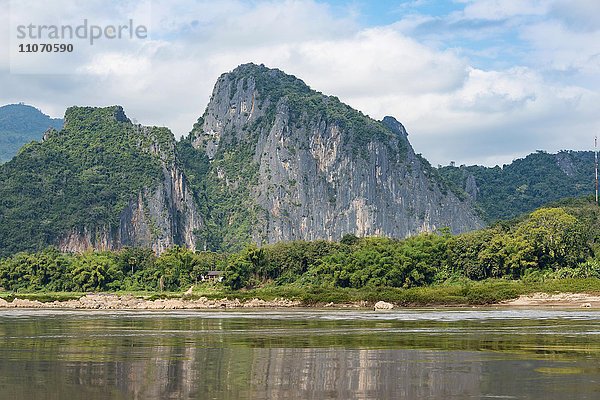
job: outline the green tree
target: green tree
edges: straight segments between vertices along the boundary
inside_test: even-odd
[[[73,267],[71,274],[76,290],[89,291],[93,291],[111,289],[116,289],[120,288],[120,283],[123,277],[123,274],[118,265],[113,255],[109,253],[97,253],[89,252],[78,256],[74,261]]]
[[[156,261],[156,269],[154,273],[154,279],[158,282],[163,278],[164,289],[175,291],[189,286],[195,282],[192,278],[192,273],[198,264],[198,260],[193,251],[181,246],[174,246],[162,254]]]
[[[537,260],[537,264],[540,269],[556,269],[562,267],[573,267],[586,258],[586,245],[583,240],[581,227],[577,219],[561,208],[543,208],[533,212],[528,219],[518,225],[514,236],[524,242],[529,242],[533,248],[533,253]]]
[[[234,290],[238,290],[248,285],[252,270],[252,264],[243,253],[233,257],[228,264],[224,274],[224,284]]]

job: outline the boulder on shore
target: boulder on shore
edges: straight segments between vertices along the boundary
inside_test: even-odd
[[[377,301],[374,306],[374,310],[390,310],[394,308],[394,304],[383,301]]]

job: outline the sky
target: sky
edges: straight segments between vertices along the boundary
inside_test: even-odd
[[[142,124],[168,126],[177,137],[187,134],[198,117],[203,114],[217,77],[243,63],[252,62],[283,70],[304,80],[313,89],[339,97],[342,101],[378,120],[389,114],[405,124],[412,146],[434,165],[460,164],[503,165],[537,150],[553,152],[565,149],[589,150],[600,131],[600,3],[596,0],[371,0],[196,1],[192,0],[89,1],[75,0],[0,0],[0,104],[22,102],[36,106],[53,117],[61,117],[67,107],[74,105],[123,105],[128,116]],[[36,38],[18,38],[18,25],[81,25],[83,20],[103,28],[129,22],[147,27],[146,37],[100,38],[91,46],[88,38],[44,39],[49,43],[74,45],[72,53],[19,53],[19,45],[45,42]]]

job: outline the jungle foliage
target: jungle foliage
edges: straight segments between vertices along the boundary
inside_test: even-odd
[[[550,202],[565,198],[583,196],[592,192],[594,183],[594,152],[578,151],[564,151],[554,154],[539,151],[502,167],[466,166],[446,166],[437,169],[439,173],[449,187],[458,192],[463,191],[463,197],[468,193],[482,212],[484,218],[490,223],[515,217],[532,211]]]
[[[172,161],[174,141],[171,132],[164,128],[145,128],[132,124],[125,116],[120,107],[95,108],[87,107],[72,107],[67,111],[64,129],[55,132],[44,142],[32,142],[21,149],[18,156],[0,167],[0,257],[24,250],[37,251],[56,241],[72,229],[87,229],[93,233],[97,227],[118,227],[120,215],[132,198],[145,188],[154,187],[163,177],[161,163]],[[153,154],[153,149],[160,149],[160,155]]]
[[[211,270],[224,271],[224,286],[231,290],[245,290],[268,287],[318,288],[322,291],[344,289],[382,290],[386,288],[415,288],[456,281],[482,281],[492,278],[537,282],[553,278],[600,278],[600,211],[588,198],[561,202],[555,206],[539,209],[520,219],[497,224],[489,228],[459,235],[452,235],[446,230],[416,236],[401,240],[375,237],[361,238],[346,234],[339,243],[320,240],[287,242],[259,247],[249,246],[235,253],[196,252],[177,246],[157,257],[150,250],[126,249],[115,252],[92,252],[81,254],[65,254],[51,248],[35,253],[22,252],[0,261],[0,287],[13,291],[38,291],[156,290],[181,291],[198,282]]]
[[[52,128],[59,130],[63,127],[63,119],[54,119],[44,114],[36,108],[25,104],[11,104],[0,107],[0,163],[10,160],[18,151],[25,144],[35,140],[40,140],[43,134],[47,129]]]

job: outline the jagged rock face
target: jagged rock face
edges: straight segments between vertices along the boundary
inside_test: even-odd
[[[132,124],[120,106],[103,108],[73,107],[66,112],[64,129],[60,131],[48,131],[42,143],[32,143],[11,161],[2,166],[4,175],[0,177],[0,195],[6,199],[0,205],[0,252],[10,253],[22,250],[36,250],[54,244],[63,251],[76,252],[91,250],[115,250],[126,246],[152,248],[157,254],[176,244],[196,248],[196,233],[204,227],[199,210],[182,169],[178,165],[173,134],[165,128],[147,127]]]
[[[135,247],[150,248],[158,255],[174,245],[181,245],[194,249],[196,245],[196,231],[202,228],[202,221],[192,194],[187,187],[186,178],[179,169],[175,167],[171,168],[163,167],[164,179],[155,188],[145,189],[138,194],[137,198],[131,200],[127,206],[120,214],[118,227],[114,227],[105,225],[92,231],[87,227],[73,229],[59,240],[58,246],[61,251],[74,252],[82,252],[90,250],[114,250],[126,247]]]
[[[188,188],[185,177],[179,169],[175,167],[169,168],[163,167],[164,179],[156,188],[144,190],[120,215],[119,235],[121,244],[136,247],[150,247],[157,253],[161,253],[176,244],[192,248],[196,247],[195,230],[201,229],[202,222],[192,195]]]
[[[476,202],[479,191],[476,181],[475,177],[471,174],[470,173],[465,182],[465,191],[474,202],[475,200]]]
[[[556,164],[565,175],[569,177],[576,175],[577,169],[573,162],[572,158],[569,153],[565,152],[561,152],[555,155]]]
[[[462,232],[484,226],[469,204],[460,200],[435,178],[435,172],[425,160],[415,154],[408,141],[404,127],[391,116],[377,122],[342,104],[336,99],[310,90],[303,82],[280,71],[253,65],[245,65],[219,78],[204,116],[202,128],[195,132],[194,146],[204,152],[211,161],[211,175],[224,192],[242,182],[248,184],[249,208],[258,210],[249,222],[251,239],[257,243],[270,243],[285,240],[340,239],[346,232],[362,236],[374,235],[403,237],[448,226],[454,232]],[[223,166],[223,160],[238,153],[240,146],[251,155],[246,161],[255,165],[255,176],[245,177]]]
[[[154,132],[155,128],[132,125],[135,132],[141,136],[139,143],[141,151],[149,153],[160,160],[162,176],[153,186],[143,188],[120,213],[118,226],[101,226],[92,235],[88,227],[74,229],[59,241],[59,248],[64,251],[84,251],[89,249],[106,250],[118,249],[126,246],[150,248],[156,253],[160,254],[174,245],[181,245],[191,248],[196,248],[196,231],[202,228],[202,220],[192,193],[189,189],[186,178],[175,162],[175,141],[170,132],[168,133],[171,137],[166,140]],[[113,116],[116,121],[131,125],[131,121],[126,116],[121,107],[116,107]]]

